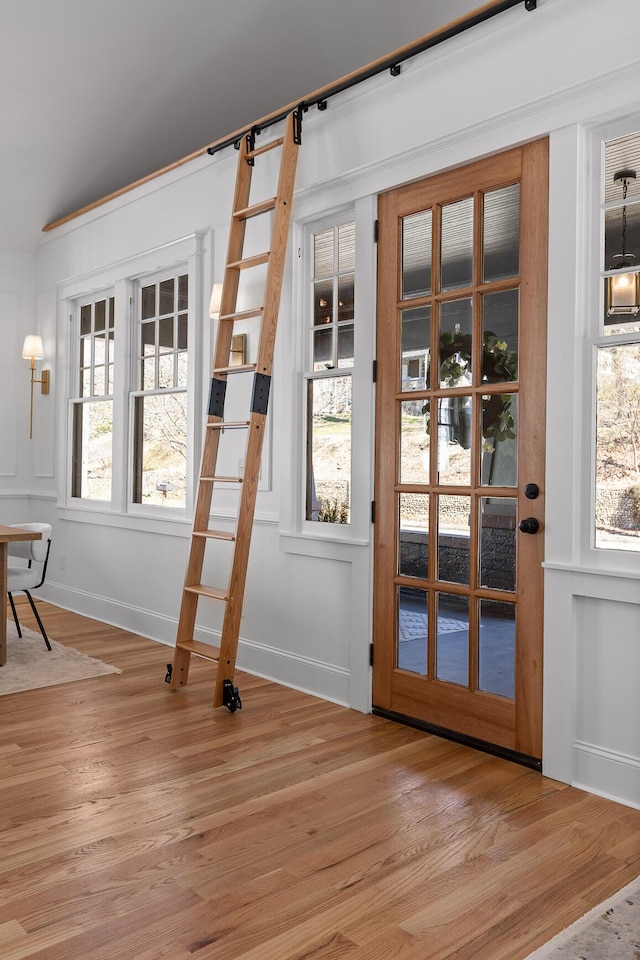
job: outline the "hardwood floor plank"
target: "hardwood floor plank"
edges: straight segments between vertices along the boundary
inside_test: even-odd
[[[244,709],[234,714],[211,708],[214,669],[195,660],[187,688],[173,692],[163,680],[171,650],[134,634],[39,603],[50,636],[123,669],[122,674],[0,697],[0,723],[4,732],[0,755],[0,946],[5,960],[376,960],[518,960],[640,873],[640,813],[556,782],[524,768],[378,717],[363,715],[249,675],[238,675]],[[34,629],[29,607],[20,606],[20,621]]]

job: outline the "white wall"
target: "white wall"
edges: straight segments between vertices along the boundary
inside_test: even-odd
[[[29,441],[29,362],[21,359],[22,346],[25,335],[36,332],[35,324],[34,295],[35,259],[33,254],[0,249],[0,339],[2,343],[0,356],[0,523],[10,523],[29,520],[29,494],[32,490],[35,453],[34,443]],[[50,397],[36,397],[37,408],[33,419],[38,420],[43,409],[40,403],[49,404]],[[54,344],[50,341],[46,349],[51,350]]]
[[[595,555],[588,542],[591,477],[591,372],[582,339],[597,297],[591,280],[599,227],[586,212],[597,193],[598,170],[592,158],[604,124],[623,124],[629,133],[640,128],[640,62],[634,43],[602,42],[612,32],[610,4],[602,0],[539,0],[537,12],[527,13],[521,6],[405,65],[400,77],[380,76],[331,101],[325,113],[310,111],[305,118],[294,211],[295,221],[281,314],[272,403],[271,486],[260,493],[243,620],[240,663],[261,673],[364,710],[370,702],[367,656],[371,619],[371,545],[367,514],[372,482],[372,389],[367,372],[374,347],[375,254],[371,229],[377,192],[542,135],[550,135],[550,196],[548,442],[546,559],[544,772],[640,806],[640,735],[633,681],[640,665],[639,559]],[[356,515],[351,529],[310,536],[295,509],[300,500],[300,270],[297,251],[304,223],[344,206],[353,209],[359,225],[357,290],[361,365],[353,391],[359,414]],[[54,601],[170,643],[174,637],[188,542],[189,524],[150,521],[74,511],[54,503],[60,492],[59,452],[49,442],[65,413],[65,319],[58,316],[57,404],[41,408],[38,452],[31,482],[35,496],[32,511],[54,522],[55,540],[49,594]],[[56,230],[45,238],[37,257],[37,322],[48,337],[53,334],[57,290],[118,262],[196,232],[214,232],[213,275],[220,278],[236,155],[230,150],[213,158],[204,157]],[[640,11],[636,0],[619,0],[614,16],[627,38],[638,34]],[[211,333],[206,323],[200,335],[203,377],[206,383]],[[218,625],[215,614],[201,614],[201,636],[213,638]]]

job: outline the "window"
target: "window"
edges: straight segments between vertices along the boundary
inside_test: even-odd
[[[604,246],[602,269],[604,306],[600,336],[596,342],[596,468],[595,491],[595,548],[640,551],[640,298],[640,267],[636,262],[640,257],[640,179],[636,179],[636,169],[640,175],[640,133],[605,143],[603,196]]]
[[[188,329],[188,275],[180,274],[149,282],[145,280],[138,284],[138,317],[135,336],[136,389],[132,395],[133,450],[132,501],[139,504],[184,507],[186,498]]]
[[[105,294],[96,299],[78,303],[79,329],[75,396],[72,400],[72,463],[71,496],[95,501],[110,501],[112,488],[114,356],[115,316],[115,299],[113,295]]]
[[[354,360],[354,309],[355,223],[348,222],[310,233],[312,265],[309,298],[311,323],[309,330],[309,365],[305,374],[306,392],[306,494],[305,516],[307,520],[349,524],[351,520],[352,379]]]

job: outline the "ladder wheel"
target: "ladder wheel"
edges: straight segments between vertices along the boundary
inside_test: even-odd
[[[172,664],[168,662],[167,667],[167,671],[165,677],[165,683],[171,683],[172,675]]]
[[[226,706],[230,713],[234,713],[238,708],[242,710],[242,704],[238,688],[234,686],[231,680],[227,679],[223,681],[223,706]]]

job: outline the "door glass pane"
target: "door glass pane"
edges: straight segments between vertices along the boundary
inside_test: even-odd
[[[402,391],[427,389],[429,384],[429,369],[431,326],[431,306],[402,310],[401,329],[401,366],[400,375],[401,383],[400,387]]]
[[[428,624],[428,595],[426,591],[400,585],[397,590],[397,667],[423,676],[427,676]]]
[[[351,454],[351,375],[308,380],[307,431],[307,489],[306,520],[345,524],[350,522]]]
[[[404,576],[426,579],[428,575],[429,494],[399,494],[399,543],[398,574]]]
[[[445,387],[454,387],[471,384],[472,368],[472,302],[470,298],[442,303],[440,307],[439,342],[440,386]]]
[[[473,274],[473,211],[474,205],[473,196],[442,207],[441,246],[441,287],[443,291],[471,285]]]
[[[400,401],[400,429],[399,482],[404,483],[416,483],[425,484],[429,482],[430,430],[429,401],[419,400]]]
[[[402,282],[401,299],[407,299],[429,295],[431,290],[432,236],[432,211],[428,210],[403,218],[402,223]]]
[[[488,383],[515,381],[518,377],[518,314],[519,294],[517,290],[510,290],[483,296],[483,348],[482,381]]]
[[[479,600],[479,622],[480,626],[479,647],[479,667],[478,688],[483,691],[514,699],[515,695],[515,643],[516,609],[514,604],[488,600]]]
[[[468,585],[470,566],[469,561],[470,539],[470,496],[438,496],[438,498],[437,510],[438,528],[437,561],[437,578],[442,581]]]
[[[485,486],[517,486],[517,406],[518,398],[516,394],[496,394],[482,396],[482,434],[481,483]]]
[[[516,563],[516,500],[509,498],[480,498],[480,512],[479,516],[480,528],[479,539],[480,560],[479,571],[479,585],[486,588],[510,591],[515,591]]]
[[[483,250],[484,256],[484,281],[488,282],[516,276],[519,271],[520,188],[518,183],[484,194]]]
[[[439,592],[436,596],[437,610],[436,671],[436,678],[464,686],[469,686],[469,598]]]
[[[447,397],[438,399],[437,458],[438,484],[469,486],[471,482],[471,444],[472,422],[472,399],[469,395],[461,397]]]

